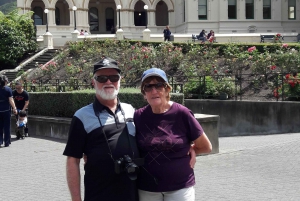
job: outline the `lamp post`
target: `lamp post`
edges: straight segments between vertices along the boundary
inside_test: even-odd
[[[76,24],[76,13],[77,7],[75,6],[73,6],[72,9],[74,12],[74,30],[76,30],[77,29]]]
[[[146,28],[147,30],[148,19],[147,15],[148,5],[145,5],[144,8],[146,11],[146,16],[145,14],[146,20]]]
[[[121,5],[117,5],[117,9],[119,13],[119,29],[121,29],[121,25],[120,16]]]
[[[45,9],[44,12],[46,15],[46,32],[48,32],[48,14],[49,10],[47,9]]]

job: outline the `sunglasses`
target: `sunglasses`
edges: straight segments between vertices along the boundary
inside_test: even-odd
[[[156,90],[161,91],[164,87],[165,89],[166,85],[165,83],[159,83],[161,82],[154,84],[145,84],[143,88],[143,89],[145,92],[149,92],[152,91],[152,90],[154,86]]]
[[[94,79],[100,83],[105,83],[109,80],[108,79],[112,82],[116,82],[119,81],[120,77],[120,75],[98,75],[100,76],[95,76]]]

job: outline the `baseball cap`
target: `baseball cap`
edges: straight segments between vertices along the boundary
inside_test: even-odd
[[[94,64],[94,69],[93,73],[95,74],[96,71],[103,69],[107,69],[109,68],[116,69],[120,74],[121,70],[118,66],[117,62],[114,60],[108,57],[107,57],[103,59]]]
[[[149,69],[145,71],[144,72],[142,76],[142,82],[147,78],[153,76],[161,77],[165,82],[169,82],[168,81],[167,77],[164,71],[160,69],[156,68],[153,68]]]

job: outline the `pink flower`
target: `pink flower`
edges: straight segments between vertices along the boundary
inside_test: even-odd
[[[249,48],[248,47],[248,52],[252,52],[257,49],[256,48],[255,46],[254,46]]]
[[[282,44],[282,47],[287,48],[288,46],[288,44],[284,44],[286,43]]]
[[[274,65],[270,67],[271,70],[275,70],[276,68],[276,66]]]
[[[284,76],[286,77],[284,78],[289,79],[290,75],[291,74],[288,74]]]
[[[133,49],[131,50],[135,49],[135,46],[130,47]]]

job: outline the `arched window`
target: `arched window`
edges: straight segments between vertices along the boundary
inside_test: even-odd
[[[159,2],[158,3],[156,7],[156,14],[155,12],[156,18],[156,25],[159,26],[165,26],[169,24],[168,13],[168,8],[165,2],[161,1]]]
[[[146,11],[144,9],[144,5],[145,5],[143,1],[139,1],[135,4],[134,11],[134,22],[135,26],[145,26],[146,24]]]
[[[34,23],[34,25],[43,25],[43,9],[40,7],[34,7],[33,11],[34,13],[33,17]]]
[[[99,22],[98,13],[98,9],[94,7],[93,7],[89,9],[89,19],[90,31],[99,31]]]
[[[114,28],[114,10],[111,8],[107,8],[105,12],[106,20],[106,31],[110,31],[113,26]]]
[[[60,25],[60,10],[57,6],[55,9],[55,19],[56,25]]]

